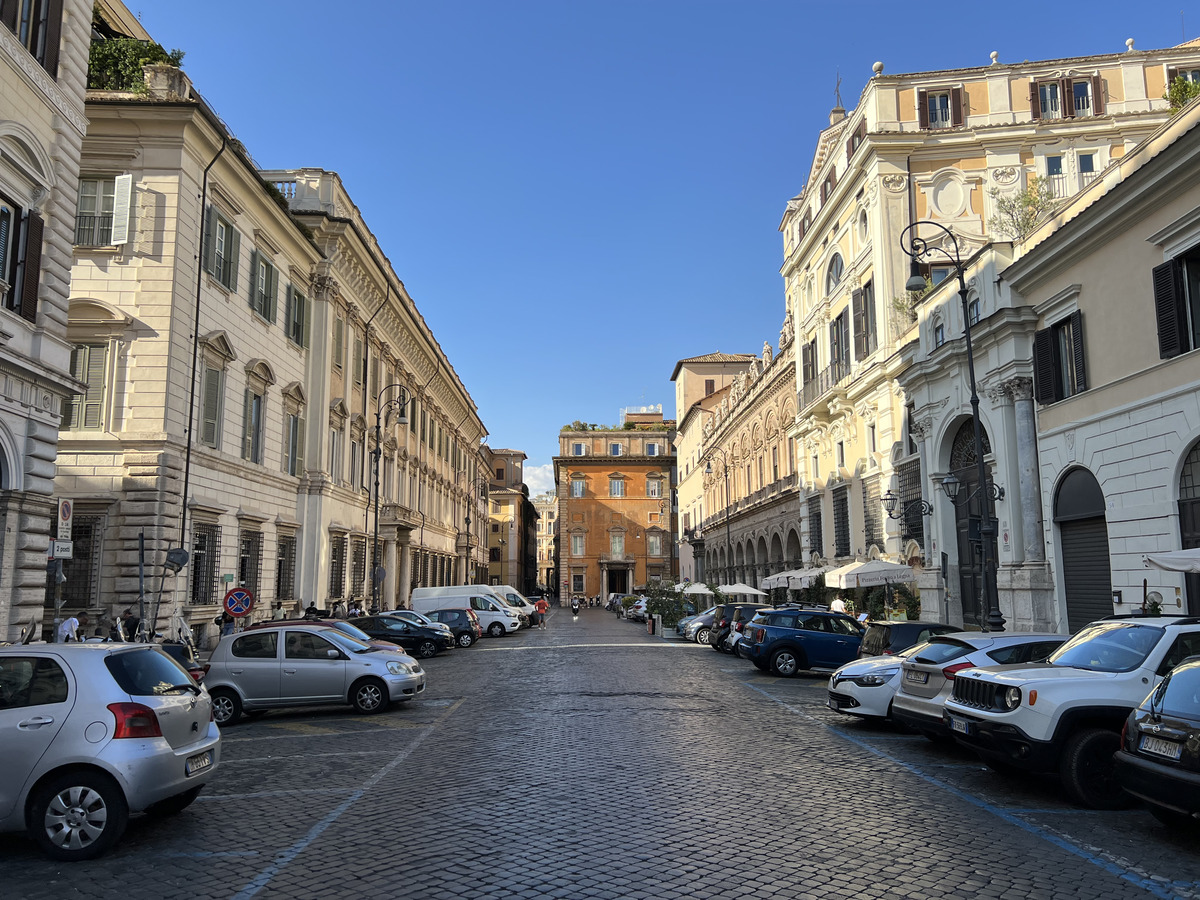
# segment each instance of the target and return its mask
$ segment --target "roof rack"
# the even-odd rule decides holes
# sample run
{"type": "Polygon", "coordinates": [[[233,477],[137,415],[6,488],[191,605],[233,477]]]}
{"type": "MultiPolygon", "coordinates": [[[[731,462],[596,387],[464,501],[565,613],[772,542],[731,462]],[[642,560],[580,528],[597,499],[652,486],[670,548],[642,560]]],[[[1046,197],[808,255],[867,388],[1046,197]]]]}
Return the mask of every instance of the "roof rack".
{"type": "Polygon", "coordinates": [[[1098,621],[1125,620],[1151,618],[1159,619],[1160,618],[1172,620],[1171,624],[1191,625],[1200,623],[1200,617],[1179,613],[1161,613],[1157,615],[1153,615],[1143,612],[1122,614],[1115,614],[1105,617],[1098,621]]]}

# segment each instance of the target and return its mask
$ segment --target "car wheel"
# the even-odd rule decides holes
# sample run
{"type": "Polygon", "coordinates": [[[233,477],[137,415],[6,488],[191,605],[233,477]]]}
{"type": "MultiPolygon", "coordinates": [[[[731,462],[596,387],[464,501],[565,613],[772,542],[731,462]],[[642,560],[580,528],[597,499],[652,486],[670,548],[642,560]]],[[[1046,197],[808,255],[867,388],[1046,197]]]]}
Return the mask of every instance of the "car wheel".
{"type": "Polygon", "coordinates": [[[390,702],[386,685],[378,679],[372,678],[367,678],[356,683],[351,690],[351,702],[355,710],[361,714],[368,715],[379,713],[385,710],[390,702]]]}
{"type": "Polygon", "coordinates": [[[488,626],[488,634],[493,637],[499,637],[505,634],[505,627],[498,622],[495,622],[488,626]]]}
{"type": "Polygon", "coordinates": [[[1132,805],[1132,798],[1124,792],[1116,779],[1113,755],[1121,747],[1118,732],[1100,728],[1081,729],[1071,736],[1065,744],[1060,765],[1060,776],[1069,797],[1079,805],[1096,809],[1121,809],[1132,805]]]}
{"type": "Polygon", "coordinates": [[[242,713],[242,705],[240,699],[236,693],[228,689],[219,688],[211,692],[213,718],[218,726],[232,725],[237,722],[242,713]]]}
{"type": "Polygon", "coordinates": [[[33,839],[47,855],[56,860],[69,861],[92,859],[104,853],[114,845],[124,831],[128,820],[128,806],[121,789],[113,779],[101,772],[82,770],[62,774],[50,779],[38,788],[31,807],[29,827],[33,839]]]}
{"type": "Polygon", "coordinates": [[[463,632],[457,636],[457,644],[459,647],[466,648],[471,646],[475,641],[474,635],[469,632],[463,632]]]}
{"type": "Polygon", "coordinates": [[[796,652],[787,648],[776,651],[772,656],[770,665],[773,672],[778,675],[788,677],[795,676],[801,667],[801,662],[796,652]]]}
{"type": "Polygon", "coordinates": [[[419,658],[426,659],[431,658],[436,655],[438,649],[435,643],[431,641],[422,641],[416,649],[416,654],[419,658]]]}
{"type": "Polygon", "coordinates": [[[709,644],[710,629],[706,628],[701,628],[696,632],[695,639],[696,643],[701,644],[709,644]]]}
{"type": "Polygon", "coordinates": [[[177,815],[189,806],[199,794],[204,785],[200,785],[174,796],[153,804],[146,809],[146,813],[151,816],[162,817],[177,815]]]}

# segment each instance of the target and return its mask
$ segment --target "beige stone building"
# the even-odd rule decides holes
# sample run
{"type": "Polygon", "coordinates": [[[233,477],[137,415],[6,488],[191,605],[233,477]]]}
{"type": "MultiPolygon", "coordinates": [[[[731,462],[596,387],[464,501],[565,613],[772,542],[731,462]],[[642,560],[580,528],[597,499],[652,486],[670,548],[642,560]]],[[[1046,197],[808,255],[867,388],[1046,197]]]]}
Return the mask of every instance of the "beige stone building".
{"type": "Polygon", "coordinates": [[[997,60],[977,68],[888,75],[878,63],[854,110],[835,109],[820,136],[806,186],[789,204],[780,226],[785,252],[782,270],[796,338],[797,415],[790,433],[798,445],[803,549],[833,563],[870,555],[925,564],[920,580],[925,615],[972,626],[987,616],[980,597],[983,572],[969,504],[953,505],[939,488],[948,473],[965,480],[973,469],[971,413],[965,381],[964,318],[946,253],[956,252],[935,226],[917,232],[936,249],[919,261],[934,288],[914,307],[904,288],[910,265],[900,243],[907,226],[926,219],[953,231],[960,260],[968,267],[968,307],[979,387],[988,479],[1007,493],[989,509],[999,522],[995,552],[1001,611],[1020,628],[1048,626],[1054,575],[1039,544],[1040,498],[1021,479],[1037,465],[1028,392],[1036,318],[1010,308],[986,282],[1005,261],[975,257],[996,236],[999,204],[1042,176],[1058,198],[1072,197],[1164,123],[1168,114],[1162,95],[1170,73],[1200,64],[1200,52],[1190,47],[1142,52],[1129,47],[1125,53],[1011,64],[997,60]],[[894,493],[898,518],[887,516],[881,498],[894,493]]]}
{"type": "Polygon", "coordinates": [[[84,100],[93,3],[79,0],[57,2],[5,3],[0,6],[0,387],[0,640],[19,637],[22,628],[34,623],[53,624],[53,594],[49,615],[42,615],[47,592],[47,552],[52,538],[70,539],[75,534],[57,526],[53,478],[60,410],[80,386],[71,375],[71,349],[66,335],[72,238],[75,229],[80,149],[86,127],[84,100]]]}
{"type": "Polygon", "coordinates": [[[551,591],[556,583],[557,553],[557,499],[551,491],[533,498],[532,502],[537,516],[536,534],[537,550],[537,573],[535,589],[539,592],[551,591]]]}

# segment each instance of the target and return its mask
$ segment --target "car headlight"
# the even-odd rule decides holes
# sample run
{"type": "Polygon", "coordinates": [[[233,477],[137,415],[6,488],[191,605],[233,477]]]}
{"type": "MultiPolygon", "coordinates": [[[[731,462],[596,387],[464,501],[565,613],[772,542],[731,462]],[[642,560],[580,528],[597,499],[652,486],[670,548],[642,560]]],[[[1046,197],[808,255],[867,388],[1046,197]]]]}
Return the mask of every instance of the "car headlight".
{"type": "Polygon", "coordinates": [[[899,667],[895,667],[874,672],[854,679],[855,684],[866,687],[873,686],[880,686],[885,684],[899,672],[899,667]]]}
{"type": "Polygon", "coordinates": [[[1008,687],[1003,694],[1003,704],[1006,710],[1014,710],[1020,706],[1022,696],[1021,689],[1017,687],[1008,687]]]}
{"type": "Polygon", "coordinates": [[[387,661],[387,668],[390,673],[395,675],[404,674],[413,674],[414,667],[399,661],[387,661]]]}

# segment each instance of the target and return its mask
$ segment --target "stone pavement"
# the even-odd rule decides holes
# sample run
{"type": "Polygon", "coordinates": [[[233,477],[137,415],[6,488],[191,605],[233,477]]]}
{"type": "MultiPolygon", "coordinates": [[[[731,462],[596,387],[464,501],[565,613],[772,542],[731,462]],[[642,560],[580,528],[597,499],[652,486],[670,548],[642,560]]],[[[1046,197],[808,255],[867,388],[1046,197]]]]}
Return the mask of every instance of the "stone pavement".
{"type": "Polygon", "coordinates": [[[1171,834],[1142,811],[1095,813],[1071,809],[1052,782],[1007,781],[964,753],[880,726],[863,725],[824,709],[824,678],[777,679],[710,649],[649,636],[643,627],[591,608],[574,621],[568,609],[554,609],[547,629],[493,639],[425,661],[430,684],[422,699],[371,718],[346,709],[275,712],[224,730],[222,774],[190,809],[168,821],[135,818],[119,847],[99,861],[68,866],[46,861],[23,836],[0,836],[0,895],[6,898],[316,898],[347,897],[444,898],[1049,898],[1200,897],[1200,851],[1195,838],[1171,834]]]}

